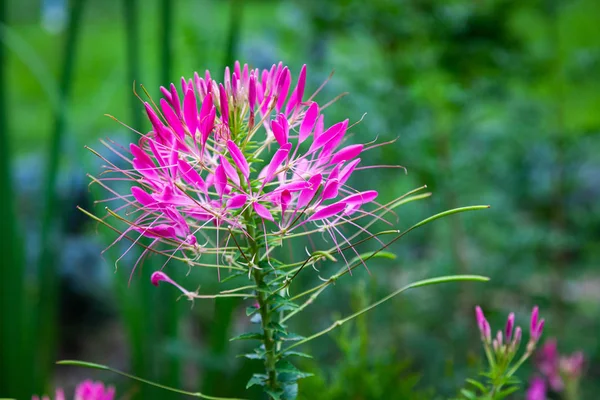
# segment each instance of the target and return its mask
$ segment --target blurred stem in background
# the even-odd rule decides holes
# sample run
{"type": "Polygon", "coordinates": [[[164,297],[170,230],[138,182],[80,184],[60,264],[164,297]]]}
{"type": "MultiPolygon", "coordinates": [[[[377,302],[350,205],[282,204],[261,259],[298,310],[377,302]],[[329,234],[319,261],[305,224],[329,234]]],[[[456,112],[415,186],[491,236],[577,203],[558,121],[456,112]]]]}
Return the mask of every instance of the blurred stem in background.
{"type": "Polygon", "coordinates": [[[560,3],[554,0],[547,3],[548,15],[551,28],[550,32],[554,46],[554,59],[550,66],[551,70],[550,74],[553,82],[554,108],[556,126],[552,142],[555,148],[556,160],[552,200],[554,213],[551,217],[552,229],[548,229],[549,235],[547,243],[550,247],[551,260],[550,261],[554,268],[552,276],[552,292],[551,301],[555,304],[551,305],[556,314],[555,328],[559,337],[563,337],[567,311],[564,300],[565,287],[564,282],[568,263],[567,234],[567,219],[565,214],[566,200],[570,196],[565,174],[568,136],[566,130],[564,105],[565,91],[565,78],[562,72],[563,67],[562,52],[562,39],[560,23],[560,3]]]}
{"type": "MultiPolygon", "coordinates": [[[[74,0],[70,3],[69,18],[64,49],[59,88],[59,107],[54,117],[54,124],[50,138],[47,160],[44,197],[45,202],[41,230],[41,249],[38,264],[38,301],[37,332],[38,358],[37,362],[39,378],[36,383],[51,377],[56,357],[58,323],[59,269],[57,255],[57,250],[60,245],[60,238],[57,232],[57,223],[60,215],[57,198],[57,177],[59,169],[61,151],[66,128],[66,122],[69,96],[73,79],[77,42],[83,25],[81,21],[85,0],[74,0]]],[[[42,392],[41,387],[34,387],[35,391],[42,392]]]]}
{"type": "MultiPolygon", "coordinates": [[[[123,318],[123,324],[128,336],[130,349],[131,368],[134,374],[151,379],[157,379],[155,371],[156,361],[156,317],[153,313],[148,311],[153,300],[151,288],[146,283],[150,280],[144,278],[150,274],[142,269],[142,273],[131,286],[128,281],[128,273],[116,275],[114,279],[121,317],[123,318]]],[[[123,0],[123,12],[126,41],[126,75],[127,85],[137,91],[134,85],[140,84],[139,41],[139,4],[137,0],[123,0]]],[[[135,130],[143,131],[139,99],[131,92],[129,96],[132,126],[135,130]]],[[[139,385],[136,397],[142,399],[158,398],[159,390],[147,385],[139,385]]],[[[138,249],[132,249],[130,260],[140,256],[138,249]]],[[[136,132],[132,132],[134,144],[138,140],[136,132]]],[[[129,271],[129,264],[125,264],[125,271],[129,271]]]]}
{"type": "MultiPolygon", "coordinates": [[[[138,0],[123,0],[126,35],[126,51],[127,73],[126,84],[134,86],[139,84],[140,77],[139,46],[139,32],[138,9],[138,0]]],[[[138,98],[131,93],[129,97],[131,110],[131,122],[133,127],[138,130],[141,129],[142,121],[141,106],[138,98]]],[[[138,140],[137,133],[132,132],[134,143],[138,140]]]]}
{"type": "MultiPolygon", "coordinates": [[[[210,337],[209,341],[210,355],[209,360],[220,360],[210,364],[205,364],[202,388],[202,392],[218,395],[227,395],[227,385],[223,384],[228,380],[227,370],[229,349],[229,337],[231,337],[231,326],[233,315],[235,310],[241,303],[239,299],[233,298],[221,298],[215,300],[214,311],[214,320],[210,325],[210,337]]],[[[240,36],[243,14],[243,0],[230,0],[229,24],[228,29],[224,60],[224,67],[228,66],[232,68],[236,59],[239,46],[240,36]]]]}
{"type": "Polygon", "coordinates": [[[2,263],[0,285],[0,395],[17,398],[26,398],[30,396],[29,389],[32,383],[33,367],[30,342],[31,336],[31,313],[25,311],[30,309],[25,283],[26,274],[24,260],[23,245],[17,223],[15,204],[15,193],[12,181],[11,152],[7,106],[8,89],[6,75],[7,58],[5,42],[5,35],[7,23],[7,9],[5,0],[0,0],[0,20],[2,40],[0,47],[0,187],[2,191],[0,198],[0,219],[2,223],[3,236],[0,242],[0,251],[2,255],[2,263]]]}
{"type": "MultiPolygon", "coordinates": [[[[184,304],[180,302],[173,302],[172,294],[166,291],[151,293],[155,295],[155,301],[158,301],[157,307],[160,311],[159,331],[162,335],[162,347],[161,352],[164,356],[161,360],[161,381],[172,387],[181,387],[182,359],[177,353],[169,350],[173,348],[172,344],[178,344],[180,336],[180,326],[184,304]]],[[[159,71],[160,84],[167,87],[172,80],[173,58],[173,19],[175,0],[160,0],[158,27],[161,27],[159,42],[161,47],[159,52],[160,56],[159,71]]],[[[161,399],[177,399],[181,398],[175,393],[170,392],[161,394],[161,399]]],[[[176,265],[170,273],[175,280],[181,275],[179,269],[183,265],[176,265]]],[[[146,279],[145,283],[146,291],[153,291],[154,287],[146,279]]],[[[162,267],[162,260],[156,259],[159,264],[157,269],[162,267]]]]}

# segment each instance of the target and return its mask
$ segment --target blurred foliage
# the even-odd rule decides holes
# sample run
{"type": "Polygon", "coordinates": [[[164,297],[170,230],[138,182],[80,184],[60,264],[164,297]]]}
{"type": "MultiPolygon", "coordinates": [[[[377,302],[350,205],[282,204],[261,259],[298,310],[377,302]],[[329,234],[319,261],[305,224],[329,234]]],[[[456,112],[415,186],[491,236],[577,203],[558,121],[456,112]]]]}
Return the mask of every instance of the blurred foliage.
{"type": "MultiPolygon", "coordinates": [[[[448,0],[332,0],[244,1],[243,14],[236,0],[173,1],[170,51],[165,49],[160,1],[147,2],[137,8],[139,69],[137,79],[156,97],[159,86],[207,68],[216,73],[233,57],[262,68],[281,59],[298,71],[303,62],[309,66],[309,87],[316,89],[334,68],[334,77],[319,96],[326,101],[347,90],[350,94],[329,107],[326,123],[367,115],[352,131],[363,140],[396,141],[393,145],[371,149],[362,160],[367,164],[403,164],[409,175],[397,169],[367,170],[353,182],[358,187],[378,187],[381,199],[389,199],[426,183],[434,198],[402,207],[398,216],[400,229],[445,208],[471,204],[492,204],[491,211],[450,218],[410,234],[391,249],[399,256],[396,262],[377,262],[339,283],[312,306],[297,327],[300,334],[310,334],[329,323],[333,312],[351,312],[362,291],[377,299],[410,280],[451,273],[474,273],[492,276],[492,282],[481,286],[460,285],[427,289],[396,299],[340,333],[316,341],[311,351],[317,361],[308,366],[324,373],[301,383],[300,395],[308,399],[326,393],[333,398],[432,398],[431,387],[442,399],[454,394],[468,376],[473,376],[481,360],[473,312],[475,303],[489,311],[492,326],[513,309],[523,318],[533,304],[538,304],[547,320],[546,335],[556,336],[565,352],[583,350],[589,362],[582,384],[582,399],[600,391],[600,296],[600,210],[598,180],[600,173],[600,39],[597,22],[600,6],[597,0],[448,0]],[[171,57],[172,67],[163,70],[164,57],[171,57]]],[[[74,210],[100,196],[90,195],[81,179],[87,171],[97,171],[101,161],[81,149],[84,143],[98,149],[97,138],[110,137],[125,145],[132,134],[104,115],[109,113],[125,123],[134,123],[142,110],[131,105],[134,57],[127,62],[126,28],[131,29],[120,0],[88,0],[82,17],[63,144],[60,148],[56,214],[60,230],[52,238],[58,251],[61,295],[76,294],[75,301],[61,301],[60,354],[108,364],[124,370],[144,368],[146,377],[158,380],[169,374],[158,367],[166,360],[181,359],[181,384],[188,389],[203,387],[213,395],[239,395],[255,366],[234,357],[241,351],[214,331],[236,333],[246,324],[242,304],[232,306],[230,320],[220,319],[226,305],[198,304],[191,311],[182,303],[174,303],[184,316],[176,338],[167,333],[162,308],[177,297],[166,298],[149,287],[147,276],[165,261],[150,257],[127,284],[136,255],[125,256],[114,274],[114,262],[128,247],[114,248],[100,257],[98,249],[111,243],[115,234],[98,228],[74,210]]],[[[18,333],[3,326],[21,306],[38,310],[44,299],[37,297],[35,264],[39,248],[45,150],[50,146],[51,121],[60,106],[59,73],[66,32],[58,14],[49,14],[49,4],[67,4],[61,1],[9,0],[3,30],[6,120],[9,131],[6,153],[12,155],[13,195],[21,224],[8,234],[6,268],[3,261],[2,349],[9,349],[18,333]],[[12,288],[14,307],[3,288],[12,288]]],[[[89,372],[62,368],[43,378],[68,386],[89,372]]],[[[219,285],[212,271],[195,271],[187,278],[209,292],[219,285]]],[[[145,392],[130,382],[121,382],[120,393],[144,399],[161,398],[161,392],[145,392]]],[[[316,271],[300,277],[305,284],[318,280],[316,271]]],[[[24,311],[20,323],[29,326],[32,312],[24,311]]],[[[169,271],[187,271],[184,265],[168,264],[169,271]]],[[[26,356],[20,367],[33,362],[26,356]]],[[[528,380],[527,369],[519,377],[528,380]]]]}

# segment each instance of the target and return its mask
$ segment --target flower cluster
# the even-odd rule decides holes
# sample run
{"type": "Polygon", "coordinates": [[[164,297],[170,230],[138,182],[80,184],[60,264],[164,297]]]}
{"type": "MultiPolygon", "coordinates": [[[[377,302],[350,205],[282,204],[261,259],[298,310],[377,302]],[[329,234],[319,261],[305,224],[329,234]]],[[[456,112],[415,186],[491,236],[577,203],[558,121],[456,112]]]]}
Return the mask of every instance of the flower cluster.
{"type": "Polygon", "coordinates": [[[266,242],[311,232],[306,224],[313,224],[313,232],[326,232],[339,250],[345,246],[352,247],[340,229],[341,225],[350,224],[360,231],[367,231],[355,222],[358,218],[374,215],[362,208],[376,199],[378,193],[373,190],[360,192],[348,186],[347,182],[360,163],[360,153],[367,149],[361,144],[342,146],[349,127],[348,119],[326,126],[321,106],[310,97],[305,99],[306,66],[302,68],[294,88],[290,70],[280,63],[267,70],[251,69],[236,62],[233,72],[226,68],[223,84],[216,82],[207,70],[203,77],[197,74],[191,80],[181,79],[181,94],[174,85],[161,89],[163,96],[158,105],[145,102],[144,106],[153,129],[140,137],[139,143],[130,145],[130,154],[124,154],[110,147],[130,164],[132,168],[124,169],[110,163],[108,172],[118,173],[120,177],[106,176],[95,180],[116,195],[113,199],[125,199],[126,205],[111,212],[115,215],[124,207],[128,207],[128,227],[119,238],[134,232],[153,240],[150,250],[158,243],[166,244],[170,250],[165,252],[170,258],[177,255],[190,265],[201,265],[198,258],[207,253],[217,254],[217,267],[221,261],[232,265],[233,252],[241,248],[230,243],[231,232],[257,240],[253,225],[271,224],[271,229],[261,229],[266,242]],[[120,195],[106,181],[123,179],[133,182],[130,194],[120,195]]]}
{"type": "MultiPolygon", "coordinates": [[[[483,384],[473,380],[468,381],[481,391],[485,398],[491,400],[504,398],[507,394],[517,389],[518,382],[514,376],[519,367],[532,355],[543,332],[544,320],[539,318],[539,310],[537,306],[533,308],[530,319],[530,336],[524,352],[520,358],[516,358],[519,351],[523,333],[521,327],[515,325],[515,313],[509,313],[504,329],[499,331],[493,336],[491,328],[481,308],[478,305],[475,309],[476,320],[480,333],[489,367],[488,371],[484,375],[487,379],[487,383],[483,384]]],[[[465,388],[462,393],[468,398],[475,398],[475,394],[465,388]]],[[[539,390],[536,386],[535,390],[539,390]]]]}
{"type": "MultiPolygon", "coordinates": [[[[114,387],[105,385],[104,383],[99,381],[86,380],[77,385],[73,399],[74,400],[114,400],[115,396],[115,391],[114,387]]],[[[62,389],[57,389],[54,400],[65,400],[66,398],[62,389]]],[[[41,397],[33,395],[31,400],[40,400],[41,397]]],[[[49,396],[42,396],[41,400],[51,400],[49,396]]]]}
{"type": "Polygon", "coordinates": [[[575,352],[570,355],[560,355],[557,348],[557,343],[556,339],[548,339],[540,349],[536,357],[536,366],[541,376],[535,376],[531,381],[528,391],[527,400],[541,400],[546,399],[546,394],[550,391],[557,393],[566,393],[567,399],[577,398],[576,394],[578,384],[583,372],[584,361],[584,356],[582,352],[575,352]]]}

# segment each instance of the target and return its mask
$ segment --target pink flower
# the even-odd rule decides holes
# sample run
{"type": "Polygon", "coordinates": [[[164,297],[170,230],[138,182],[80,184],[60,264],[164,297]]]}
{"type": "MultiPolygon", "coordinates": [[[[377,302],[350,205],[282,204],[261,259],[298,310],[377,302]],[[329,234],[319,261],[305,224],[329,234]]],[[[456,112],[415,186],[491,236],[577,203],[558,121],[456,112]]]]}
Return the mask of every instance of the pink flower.
{"type": "Polygon", "coordinates": [[[535,377],[530,381],[530,385],[527,391],[526,396],[526,400],[546,400],[546,385],[544,379],[539,377],[535,377]]]}
{"type": "Polygon", "coordinates": [[[578,351],[568,356],[561,357],[559,363],[560,370],[567,378],[571,379],[575,379],[579,378],[582,374],[585,361],[584,356],[582,352],[578,351]]]}
{"type": "Polygon", "coordinates": [[[217,254],[217,268],[221,259],[231,261],[236,259],[230,240],[233,232],[241,236],[248,235],[248,223],[262,225],[261,236],[280,240],[315,229],[330,237],[343,258],[342,249],[351,243],[340,226],[347,225],[369,234],[356,220],[376,215],[364,208],[375,201],[377,191],[359,192],[346,184],[353,173],[359,169],[360,154],[368,149],[361,145],[342,146],[350,128],[348,119],[327,126],[318,103],[304,96],[307,67],[302,68],[294,87],[291,71],[280,63],[267,70],[252,69],[236,62],[232,73],[227,67],[223,83],[216,82],[207,71],[202,78],[198,73],[190,80],[182,79],[180,94],[174,85],[161,89],[163,96],[157,108],[145,102],[145,109],[152,127],[149,133],[141,135],[138,143],[129,145],[129,154],[109,147],[132,166],[124,170],[111,163],[108,172],[118,175],[93,179],[114,194],[113,200],[124,200],[125,204],[114,212],[127,208],[126,218],[120,218],[129,225],[117,240],[126,238],[137,244],[138,240],[129,236],[132,232],[153,240],[142,256],[150,251],[185,260],[189,265],[201,265],[198,261],[203,253],[217,254]],[[121,195],[108,184],[112,180],[123,180],[135,183],[128,194],[121,195]],[[213,243],[211,248],[202,247],[201,242],[213,243]]]}
{"type": "MultiPolygon", "coordinates": [[[[113,400],[115,397],[115,389],[111,386],[105,386],[105,384],[99,381],[95,382],[90,380],[87,380],[80,383],[76,388],[73,400],[113,400]]],[[[65,400],[64,390],[57,388],[54,400],[65,400]]],[[[41,397],[33,395],[31,400],[51,400],[49,396],[43,396],[41,397]]]]}

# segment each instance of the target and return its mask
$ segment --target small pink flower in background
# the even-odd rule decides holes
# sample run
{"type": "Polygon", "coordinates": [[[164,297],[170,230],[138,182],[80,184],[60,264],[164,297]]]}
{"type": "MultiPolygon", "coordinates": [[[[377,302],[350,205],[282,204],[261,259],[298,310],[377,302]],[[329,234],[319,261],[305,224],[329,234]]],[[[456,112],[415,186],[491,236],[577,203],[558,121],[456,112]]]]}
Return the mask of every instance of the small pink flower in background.
{"type": "Polygon", "coordinates": [[[526,400],[547,400],[546,393],[546,384],[543,378],[539,377],[534,377],[531,381],[528,389],[526,395],[526,400]]]}
{"type": "MultiPolygon", "coordinates": [[[[114,387],[105,385],[104,383],[99,381],[86,380],[77,385],[73,399],[74,400],[115,400],[115,391],[114,387]]],[[[32,396],[32,400],[66,400],[63,389],[57,389],[56,394],[54,399],[52,399],[48,396],[32,396]]]]}
{"type": "Polygon", "coordinates": [[[578,379],[582,375],[583,371],[583,367],[585,362],[584,354],[579,351],[574,353],[569,356],[561,357],[559,361],[559,368],[562,374],[563,374],[568,378],[574,379],[578,379]]]}
{"type": "Polygon", "coordinates": [[[566,356],[559,353],[557,345],[557,341],[554,337],[546,341],[539,351],[536,358],[536,365],[544,380],[550,390],[556,393],[560,393],[564,391],[567,386],[574,383],[582,376],[585,360],[582,352],[577,352],[566,356]]]}

